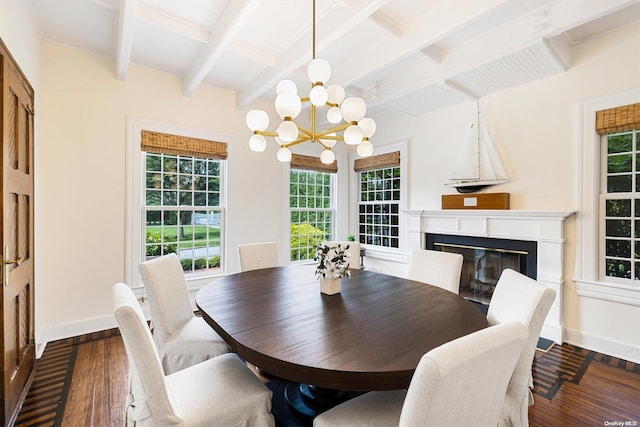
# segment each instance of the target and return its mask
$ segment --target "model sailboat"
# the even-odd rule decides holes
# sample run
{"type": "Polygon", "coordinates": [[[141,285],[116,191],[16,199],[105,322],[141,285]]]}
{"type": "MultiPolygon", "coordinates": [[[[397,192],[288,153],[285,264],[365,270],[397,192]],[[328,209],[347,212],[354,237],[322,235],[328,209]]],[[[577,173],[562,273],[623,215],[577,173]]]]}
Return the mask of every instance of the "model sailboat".
{"type": "Polygon", "coordinates": [[[472,124],[469,133],[467,141],[461,146],[453,172],[453,176],[446,185],[454,187],[460,193],[471,193],[479,191],[487,187],[509,181],[505,170],[496,151],[491,138],[487,130],[483,128],[482,133],[482,138],[480,138],[480,129],[472,124]]]}

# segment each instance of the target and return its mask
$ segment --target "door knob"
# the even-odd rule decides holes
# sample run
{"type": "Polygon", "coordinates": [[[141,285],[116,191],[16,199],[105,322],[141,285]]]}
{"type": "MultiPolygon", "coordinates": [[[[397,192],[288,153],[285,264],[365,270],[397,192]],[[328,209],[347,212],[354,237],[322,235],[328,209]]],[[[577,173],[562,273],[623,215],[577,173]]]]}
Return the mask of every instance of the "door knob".
{"type": "Polygon", "coordinates": [[[5,244],[2,256],[2,261],[0,267],[2,270],[2,278],[4,286],[8,286],[8,270],[7,266],[12,265],[20,266],[24,260],[24,258],[20,257],[14,260],[7,259],[8,257],[7,252],[8,254],[8,246],[5,244]]]}

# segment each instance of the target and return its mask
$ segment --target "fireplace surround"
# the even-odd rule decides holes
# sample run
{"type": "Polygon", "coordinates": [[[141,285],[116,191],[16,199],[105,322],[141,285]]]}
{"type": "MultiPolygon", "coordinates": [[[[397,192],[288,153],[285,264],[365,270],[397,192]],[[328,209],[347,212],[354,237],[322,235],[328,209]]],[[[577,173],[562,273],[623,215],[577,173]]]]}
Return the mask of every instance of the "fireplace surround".
{"type": "MultiPolygon", "coordinates": [[[[535,266],[535,278],[544,285],[555,290],[557,295],[543,326],[541,336],[559,343],[563,342],[562,314],[563,286],[564,282],[563,275],[564,262],[563,253],[565,240],[564,235],[564,220],[573,214],[573,211],[467,210],[441,210],[433,211],[414,210],[406,211],[408,228],[408,241],[410,250],[427,249],[427,235],[441,235],[530,242],[536,247],[535,266]]],[[[531,276],[531,270],[526,273],[531,276]]]]}

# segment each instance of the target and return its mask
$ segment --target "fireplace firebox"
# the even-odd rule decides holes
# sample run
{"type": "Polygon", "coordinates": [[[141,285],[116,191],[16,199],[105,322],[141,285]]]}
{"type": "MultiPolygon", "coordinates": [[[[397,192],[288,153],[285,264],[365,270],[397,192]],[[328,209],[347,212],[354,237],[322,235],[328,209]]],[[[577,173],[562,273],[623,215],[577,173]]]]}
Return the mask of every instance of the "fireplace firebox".
{"type": "Polygon", "coordinates": [[[503,270],[509,268],[535,279],[537,278],[537,242],[531,241],[465,236],[426,233],[426,249],[457,253],[463,254],[463,263],[460,281],[459,294],[472,301],[486,305],[490,302],[493,291],[503,270]]]}

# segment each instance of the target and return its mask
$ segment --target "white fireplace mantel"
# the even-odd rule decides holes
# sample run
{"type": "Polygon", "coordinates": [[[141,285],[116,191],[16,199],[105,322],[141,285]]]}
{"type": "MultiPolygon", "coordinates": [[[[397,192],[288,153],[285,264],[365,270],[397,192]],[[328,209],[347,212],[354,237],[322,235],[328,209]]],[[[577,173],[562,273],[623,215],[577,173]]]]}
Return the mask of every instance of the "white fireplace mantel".
{"type": "Polygon", "coordinates": [[[425,248],[425,237],[427,233],[532,241],[537,241],[537,280],[546,286],[555,290],[557,295],[544,324],[541,335],[558,343],[563,343],[562,313],[563,287],[563,272],[564,220],[576,212],[570,211],[477,210],[438,210],[434,211],[418,210],[404,211],[407,216],[408,242],[411,250],[425,248]]]}

